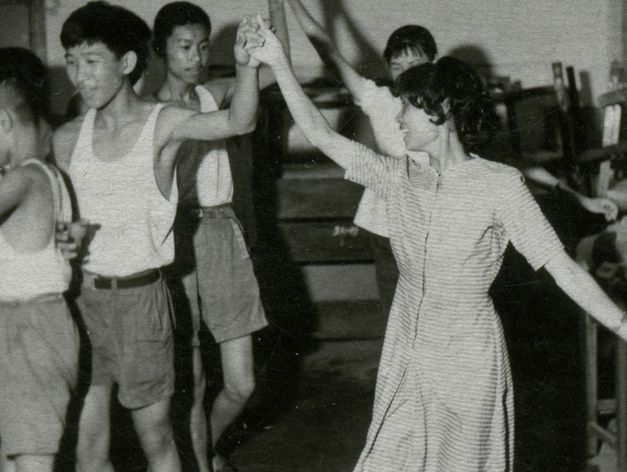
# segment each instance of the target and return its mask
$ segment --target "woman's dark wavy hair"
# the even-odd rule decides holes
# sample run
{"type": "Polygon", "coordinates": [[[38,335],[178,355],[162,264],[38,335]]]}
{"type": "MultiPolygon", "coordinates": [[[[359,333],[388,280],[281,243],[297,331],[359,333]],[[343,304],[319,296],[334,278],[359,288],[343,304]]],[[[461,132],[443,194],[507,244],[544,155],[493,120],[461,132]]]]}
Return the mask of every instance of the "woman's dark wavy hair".
{"type": "Polygon", "coordinates": [[[451,119],[462,144],[467,152],[475,151],[487,144],[499,127],[499,121],[493,102],[477,72],[468,64],[455,58],[446,56],[433,63],[427,63],[410,68],[399,76],[396,82],[396,93],[407,100],[412,105],[423,110],[434,118],[431,122],[440,125],[451,119]]]}
{"type": "Polygon", "coordinates": [[[165,53],[167,39],[170,37],[175,27],[188,25],[199,24],[205,27],[210,34],[211,30],[211,22],[209,17],[205,11],[200,7],[187,1],[178,1],[165,4],[159,11],[155,17],[153,31],[154,36],[153,45],[153,49],[158,57],[164,57],[165,53]]]}
{"type": "Polygon", "coordinates": [[[133,51],[137,56],[137,63],[135,68],[129,75],[129,80],[133,84],[139,79],[147,67],[150,51],[149,44],[151,37],[151,31],[147,24],[134,13],[123,7],[116,5],[112,5],[104,1],[92,1],[72,12],[63,25],[60,38],[62,45],[66,50],[84,43],[91,44],[102,43],[119,58],[128,52],[133,51]]]}

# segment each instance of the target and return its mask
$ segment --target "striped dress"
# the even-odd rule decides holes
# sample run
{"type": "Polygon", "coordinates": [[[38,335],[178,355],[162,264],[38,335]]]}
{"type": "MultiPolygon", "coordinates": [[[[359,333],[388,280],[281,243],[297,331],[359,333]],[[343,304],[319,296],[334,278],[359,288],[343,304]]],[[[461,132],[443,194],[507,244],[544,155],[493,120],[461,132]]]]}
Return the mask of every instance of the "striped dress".
{"type": "Polygon", "coordinates": [[[390,315],[378,374],[373,415],[365,446],[355,470],[359,472],[500,472],[513,470],[513,396],[511,374],[501,325],[488,292],[502,262],[505,248],[510,240],[536,270],[562,250],[562,245],[530,194],[521,175],[515,168],[475,157],[448,168],[441,176],[430,165],[407,158],[399,159],[382,156],[355,142],[345,177],[374,191],[387,201],[392,246],[400,271],[400,277],[390,315]]]}

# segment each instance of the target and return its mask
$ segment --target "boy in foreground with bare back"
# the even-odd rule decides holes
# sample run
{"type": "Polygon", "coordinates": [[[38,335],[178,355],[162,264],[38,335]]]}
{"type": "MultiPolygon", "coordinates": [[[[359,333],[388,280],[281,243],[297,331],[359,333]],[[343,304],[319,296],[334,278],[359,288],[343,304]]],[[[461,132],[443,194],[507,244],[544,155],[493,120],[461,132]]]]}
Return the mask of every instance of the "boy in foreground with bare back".
{"type": "Polygon", "coordinates": [[[68,192],[58,171],[44,162],[49,150],[50,129],[44,118],[46,71],[40,60],[29,51],[16,48],[2,48],[0,52],[0,166],[4,171],[0,181],[0,370],[0,430],[3,472],[52,472],[64,427],[67,407],[76,381],[78,365],[78,334],[63,297],[69,285],[71,268],[55,245],[55,227],[58,222],[70,223],[72,214],[68,192]]]}
{"type": "Polygon", "coordinates": [[[145,22],[127,9],[102,2],[91,2],[72,13],[63,25],[61,41],[66,52],[66,71],[90,111],[60,128],[54,136],[55,157],[68,172],[75,190],[81,216],[99,227],[88,245],[89,257],[83,267],[83,287],[77,301],[92,343],[92,364],[91,383],[80,418],[77,463],[79,471],[113,471],[109,455],[110,432],[108,427],[112,384],[118,384],[120,404],[129,409],[151,472],[178,472],[180,467],[169,417],[170,399],[174,391],[173,344],[169,295],[159,269],[174,261],[172,229],[178,198],[175,170],[178,148],[183,140],[216,140],[252,131],[255,125],[258,99],[257,65],[244,50],[244,45],[259,39],[252,22],[242,21],[234,50],[237,66],[237,81],[229,110],[206,113],[142,100],[130,86],[146,67],[151,32],[145,22]]]}

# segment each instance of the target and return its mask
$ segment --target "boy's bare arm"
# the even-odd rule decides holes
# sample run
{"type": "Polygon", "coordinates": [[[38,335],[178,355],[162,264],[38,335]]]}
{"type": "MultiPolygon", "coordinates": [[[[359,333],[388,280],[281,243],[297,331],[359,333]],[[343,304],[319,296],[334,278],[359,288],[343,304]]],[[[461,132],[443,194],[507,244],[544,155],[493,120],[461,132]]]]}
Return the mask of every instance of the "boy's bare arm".
{"type": "MultiPolygon", "coordinates": [[[[201,113],[195,112],[190,115],[188,109],[185,113],[181,109],[170,111],[171,119],[164,122],[173,122],[173,127],[166,131],[168,138],[164,141],[164,145],[171,141],[178,141],[187,139],[202,140],[211,140],[220,139],[253,131],[256,124],[259,96],[259,87],[258,74],[259,62],[251,58],[245,48],[263,40],[257,32],[258,28],[255,21],[250,17],[245,17],[239,25],[234,50],[234,55],[236,67],[236,76],[230,109],[212,113],[201,113]]],[[[206,87],[211,91],[220,107],[224,105],[226,97],[220,93],[221,88],[217,83],[215,87],[210,85],[206,87]]]]}
{"type": "Polygon", "coordinates": [[[318,53],[327,66],[333,67],[337,69],[345,85],[354,96],[360,93],[364,79],[341,53],[331,39],[329,35],[319,23],[315,20],[304,6],[301,0],[287,0],[299,24],[318,53]]]}
{"type": "Polygon", "coordinates": [[[256,124],[258,104],[258,88],[257,69],[238,65],[234,96],[229,109],[206,113],[202,113],[179,107],[171,106],[166,107],[160,115],[157,133],[163,138],[157,140],[164,146],[173,141],[194,140],[210,141],[248,133],[254,130],[256,124]]]}
{"type": "Polygon", "coordinates": [[[0,217],[3,217],[18,206],[25,200],[32,186],[32,182],[29,169],[21,168],[10,171],[0,179],[0,217]]]}

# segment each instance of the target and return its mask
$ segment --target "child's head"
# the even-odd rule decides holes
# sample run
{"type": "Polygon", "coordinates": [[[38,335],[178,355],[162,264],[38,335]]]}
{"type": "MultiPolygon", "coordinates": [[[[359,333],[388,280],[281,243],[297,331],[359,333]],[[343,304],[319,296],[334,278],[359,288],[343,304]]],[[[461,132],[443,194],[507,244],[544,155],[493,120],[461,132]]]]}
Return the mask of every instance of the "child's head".
{"type": "Polygon", "coordinates": [[[0,48],[0,166],[17,163],[27,158],[39,157],[46,154],[49,146],[50,130],[45,117],[47,108],[47,71],[40,59],[28,50],[20,48],[0,48]]]}
{"type": "Polygon", "coordinates": [[[409,69],[400,75],[396,83],[397,91],[405,103],[404,110],[398,120],[406,133],[406,142],[408,149],[419,147],[419,132],[412,133],[414,126],[407,117],[416,113],[416,109],[427,115],[432,128],[447,124],[457,135],[465,150],[470,152],[485,144],[498,128],[498,119],[491,98],[487,92],[480,77],[471,66],[460,60],[450,57],[443,57],[435,63],[426,63],[409,69]]]}
{"type": "Polygon", "coordinates": [[[105,105],[119,90],[121,81],[127,78],[132,85],[139,79],[147,66],[149,55],[149,42],[152,35],[147,24],[134,13],[122,7],[101,1],[92,1],[72,13],[63,24],[61,35],[61,42],[66,52],[66,66],[69,77],[89,106],[98,108],[105,105]]]}
{"type": "Polygon", "coordinates": [[[435,41],[431,33],[424,27],[417,25],[405,25],[394,31],[389,38],[384,53],[384,57],[389,67],[393,80],[396,80],[400,74],[409,68],[427,62],[433,62],[437,55],[437,49],[435,41]]]}
{"type": "Polygon", "coordinates": [[[153,48],[157,56],[164,58],[169,74],[173,75],[187,83],[194,84],[199,82],[208,64],[209,58],[209,38],[211,30],[211,23],[209,17],[203,9],[191,3],[182,1],[167,4],[159,10],[155,18],[153,31],[154,35],[153,48]]]}

